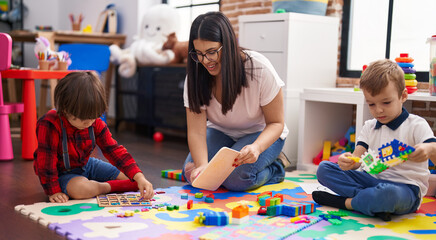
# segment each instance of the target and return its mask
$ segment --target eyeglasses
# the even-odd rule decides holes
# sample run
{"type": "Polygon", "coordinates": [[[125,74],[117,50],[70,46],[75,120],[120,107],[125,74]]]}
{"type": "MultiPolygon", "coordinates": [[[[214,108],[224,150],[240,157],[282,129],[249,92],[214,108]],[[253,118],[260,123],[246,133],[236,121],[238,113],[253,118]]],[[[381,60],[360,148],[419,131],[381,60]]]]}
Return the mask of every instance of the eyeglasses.
{"type": "Polygon", "coordinates": [[[216,50],[209,51],[204,54],[200,52],[195,51],[193,50],[189,52],[190,55],[193,60],[198,63],[198,62],[202,62],[204,59],[205,56],[209,61],[216,61],[218,58],[218,53],[222,48],[224,46],[222,46],[216,50]]]}

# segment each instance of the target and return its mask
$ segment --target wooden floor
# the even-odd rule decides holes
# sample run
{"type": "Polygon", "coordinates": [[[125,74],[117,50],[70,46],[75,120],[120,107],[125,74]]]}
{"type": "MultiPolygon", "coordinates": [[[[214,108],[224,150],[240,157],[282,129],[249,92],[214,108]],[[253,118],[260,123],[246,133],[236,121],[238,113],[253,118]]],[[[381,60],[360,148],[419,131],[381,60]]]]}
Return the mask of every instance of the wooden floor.
{"type": "MultiPolygon", "coordinates": [[[[21,159],[21,142],[18,137],[13,137],[13,146],[15,158],[11,161],[0,161],[0,239],[30,239],[35,240],[66,239],[52,231],[19,213],[15,212],[14,207],[21,204],[27,205],[39,202],[49,201],[47,197],[44,193],[38,179],[33,170],[33,162],[21,159]]],[[[128,130],[117,133],[112,131],[115,139],[121,144],[125,146],[135,159],[148,180],[153,184],[154,188],[163,188],[171,186],[185,185],[183,183],[175,180],[165,179],[160,177],[160,171],[166,169],[181,169],[183,163],[189,151],[184,137],[173,137],[166,135],[163,142],[157,143],[143,134],[135,134],[133,130],[128,130]]]]}

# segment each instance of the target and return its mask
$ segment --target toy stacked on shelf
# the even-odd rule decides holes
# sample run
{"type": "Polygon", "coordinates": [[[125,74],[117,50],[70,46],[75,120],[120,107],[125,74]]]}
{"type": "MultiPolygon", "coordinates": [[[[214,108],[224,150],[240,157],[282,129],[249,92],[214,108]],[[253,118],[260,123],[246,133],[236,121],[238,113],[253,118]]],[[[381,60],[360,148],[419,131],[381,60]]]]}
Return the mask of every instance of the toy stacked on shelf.
{"type": "Polygon", "coordinates": [[[359,161],[362,163],[362,168],[367,172],[371,174],[377,174],[389,168],[397,165],[407,160],[408,155],[414,151],[414,148],[395,139],[391,142],[383,145],[379,148],[377,152],[370,149],[364,154],[362,156],[359,161]]]}
{"type": "Polygon", "coordinates": [[[413,93],[418,90],[417,89],[416,70],[412,67],[414,67],[413,61],[415,60],[413,58],[409,57],[408,53],[402,53],[401,52],[400,57],[395,58],[395,60],[400,67],[401,67],[404,72],[404,75],[406,87],[409,94],[413,93]]]}
{"type": "Polygon", "coordinates": [[[340,155],[341,154],[345,152],[353,152],[355,147],[355,129],[354,127],[350,127],[347,131],[344,137],[339,140],[333,144],[332,143],[331,141],[324,141],[323,145],[323,149],[313,158],[313,163],[317,165],[322,161],[327,160],[331,161],[332,162],[337,162],[337,160],[340,155]]]}

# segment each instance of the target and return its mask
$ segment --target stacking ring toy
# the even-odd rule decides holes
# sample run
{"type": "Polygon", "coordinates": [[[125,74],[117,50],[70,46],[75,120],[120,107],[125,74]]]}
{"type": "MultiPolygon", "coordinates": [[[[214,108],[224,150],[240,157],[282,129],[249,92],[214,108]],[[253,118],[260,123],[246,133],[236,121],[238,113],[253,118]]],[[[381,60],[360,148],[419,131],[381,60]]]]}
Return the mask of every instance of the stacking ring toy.
{"type": "Polygon", "coordinates": [[[413,74],[416,73],[416,70],[412,68],[406,67],[402,67],[402,69],[405,74],[409,74],[409,73],[413,74]]]}
{"type": "Polygon", "coordinates": [[[412,63],[407,63],[400,62],[396,63],[402,68],[407,67],[413,68],[414,66],[414,64],[412,63]]]}
{"type": "Polygon", "coordinates": [[[410,63],[414,61],[414,59],[410,57],[399,57],[395,58],[396,63],[397,62],[410,63]]]}
{"type": "Polygon", "coordinates": [[[413,87],[417,86],[417,80],[405,80],[405,86],[408,87],[413,87]]]}
{"type": "Polygon", "coordinates": [[[417,87],[406,87],[408,94],[411,94],[417,91],[417,87]]]}
{"type": "Polygon", "coordinates": [[[411,80],[416,79],[416,75],[414,74],[404,74],[405,79],[407,80],[411,80]]]}

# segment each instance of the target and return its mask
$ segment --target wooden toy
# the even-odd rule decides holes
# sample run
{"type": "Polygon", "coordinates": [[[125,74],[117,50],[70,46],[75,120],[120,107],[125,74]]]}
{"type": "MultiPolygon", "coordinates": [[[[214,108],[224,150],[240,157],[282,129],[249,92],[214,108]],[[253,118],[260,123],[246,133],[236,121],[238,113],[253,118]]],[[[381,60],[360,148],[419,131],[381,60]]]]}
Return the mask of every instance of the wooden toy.
{"type": "Polygon", "coordinates": [[[97,196],[97,201],[99,206],[102,207],[116,207],[135,206],[133,207],[142,206],[150,206],[152,205],[150,201],[148,200],[140,200],[141,198],[140,194],[108,194],[106,195],[101,195],[97,196]]]}
{"type": "Polygon", "coordinates": [[[217,190],[219,187],[232,172],[236,168],[232,165],[234,164],[234,159],[238,156],[239,152],[229,148],[224,147],[219,150],[208,164],[205,170],[200,173],[195,179],[192,183],[194,187],[208,190],[213,191],[217,190]]]}
{"type": "Polygon", "coordinates": [[[209,225],[224,226],[229,224],[229,216],[227,212],[220,212],[210,211],[205,213],[201,212],[200,211],[199,216],[196,216],[194,220],[197,224],[198,223],[206,225],[209,225]]]}

